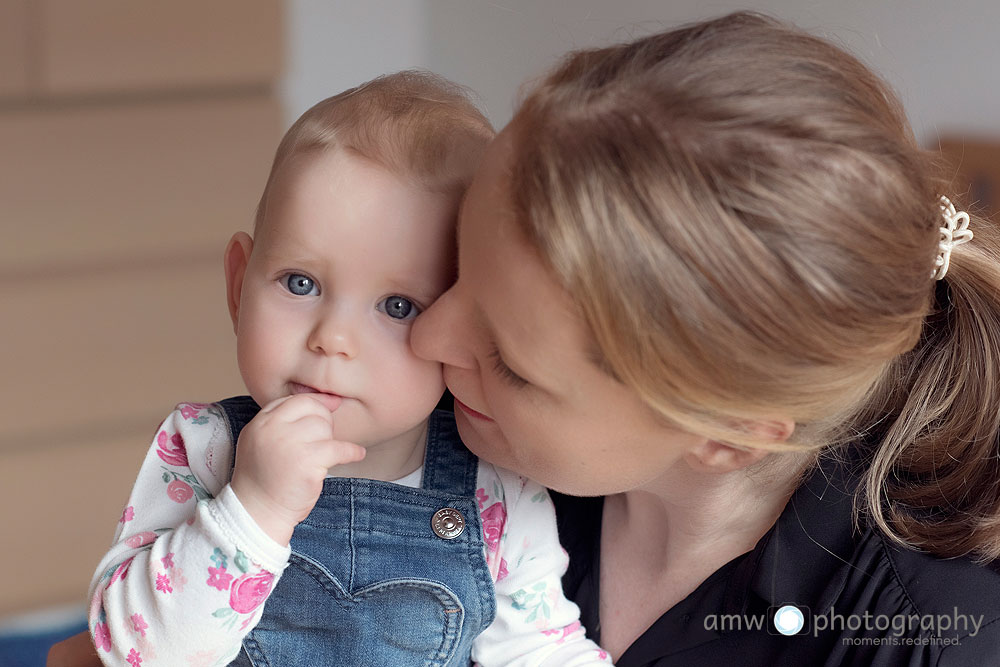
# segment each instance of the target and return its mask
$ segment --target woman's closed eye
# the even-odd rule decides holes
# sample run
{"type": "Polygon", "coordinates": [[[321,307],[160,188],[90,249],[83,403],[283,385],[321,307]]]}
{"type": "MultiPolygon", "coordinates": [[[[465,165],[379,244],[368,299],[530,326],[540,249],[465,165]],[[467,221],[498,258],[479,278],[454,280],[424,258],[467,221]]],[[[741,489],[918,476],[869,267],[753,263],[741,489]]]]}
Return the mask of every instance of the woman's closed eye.
{"type": "Polygon", "coordinates": [[[528,384],[528,381],[523,378],[511,369],[502,358],[498,347],[494,346],[489,355],[493,362],[494,370],[499,376],[510,384],[516,387],[522,387],[528,384]]]}
{"type": "Polygon", "coordinates": [[[284,275],[280,278],[280,282],[285,289],[292,294],[298,296],[318,296],[320,293],[319,286],[313,279],[306,275],[298,273],[291,272],[284,275]]]}
{"type": "Polygon", "coordinates": [[[417,316],[421,310],[413,301],[405,297],[398,295],[392,295],[385,298],[377,304],[376,308],[387,315],[391,318],[402,321],[411,320],[417,316]]]}

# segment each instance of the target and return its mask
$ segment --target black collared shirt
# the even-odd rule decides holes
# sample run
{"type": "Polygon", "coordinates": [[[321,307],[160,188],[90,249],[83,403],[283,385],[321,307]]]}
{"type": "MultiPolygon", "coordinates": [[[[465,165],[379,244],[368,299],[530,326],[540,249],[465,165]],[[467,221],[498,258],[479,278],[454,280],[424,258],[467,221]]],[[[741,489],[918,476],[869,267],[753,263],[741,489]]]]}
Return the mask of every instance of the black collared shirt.
{"type": "MultiPolygon", "coordinates": [[[[736,665],[875,666],[917,665],[987,667],[1000,665],[1000,573],[964,558],[945,560],[894,546],[873,528],[855,529],[852,514],[852,491],[856,482],[843,465],[827,460],[800,486],[771,530],[763,536],[754,549],[722,566],[686,598],[667,611],[615,662],[618,667],[684,667],[736,665]],[[786,609],[778,617],[786,633],[795,629],[801,613],[802,630],[787,636],[778,631],[774,617],[784,605],[793,605],[798,611],[786,609]]],[[[582,620],[590,636],[600,642],[599,595],[599,552],[603,498],[573,498],[554,493],[561,539],[572,560],[563,581],[566,594],[581,607],[582,620]]]]}

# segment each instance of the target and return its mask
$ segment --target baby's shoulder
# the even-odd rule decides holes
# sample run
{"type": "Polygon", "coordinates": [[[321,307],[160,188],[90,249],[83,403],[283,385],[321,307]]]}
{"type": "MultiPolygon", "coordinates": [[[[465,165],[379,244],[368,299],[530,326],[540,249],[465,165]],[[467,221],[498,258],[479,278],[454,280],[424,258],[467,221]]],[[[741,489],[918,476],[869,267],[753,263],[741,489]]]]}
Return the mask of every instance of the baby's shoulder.
{"type": "Polygon", "coordinates": [[[506,506],[511,507],[523,502],[538,504],[544,503],[552,505],[551,498],[546,488],[539,484],[513,471],[493,465],[480,459],[479,466],[477,488],[477,497],[481,508],[496,502],[501,502],[506,506]]]}

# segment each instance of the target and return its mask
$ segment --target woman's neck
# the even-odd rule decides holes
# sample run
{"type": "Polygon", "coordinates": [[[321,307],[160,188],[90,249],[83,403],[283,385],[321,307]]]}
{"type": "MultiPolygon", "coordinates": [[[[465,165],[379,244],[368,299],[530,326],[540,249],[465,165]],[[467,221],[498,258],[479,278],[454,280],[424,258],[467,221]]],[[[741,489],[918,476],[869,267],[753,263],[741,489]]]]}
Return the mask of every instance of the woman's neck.
{"type": "Polygon", "coordinates": [[[601,566],[601,642],[615,659],[656,619],[696,589],[709,576],[732,559],[751,550],[776,521],[800,479],[809,457],[782,455],[782,459],[759,464],[753,469],[721,474],[698,472],[681,462],[654,484],[606,498],[602,523],[601,566]]]}
{"type": "Polygon", "coordinates": [[[719,474],[695,471],[681,461],[662,478],[641,488],[611,497],[609,511],[615,513],[622,528],[656,549],[658,570],[673,570],[672,564],[700,560],[708,554],[719,554],[711,559],[722,561],[720,565],[751,549],[775,522],[801,478],[808,458],[782,455],[782,459],[773,462],[770,457],[751,469],[719,474]]]}

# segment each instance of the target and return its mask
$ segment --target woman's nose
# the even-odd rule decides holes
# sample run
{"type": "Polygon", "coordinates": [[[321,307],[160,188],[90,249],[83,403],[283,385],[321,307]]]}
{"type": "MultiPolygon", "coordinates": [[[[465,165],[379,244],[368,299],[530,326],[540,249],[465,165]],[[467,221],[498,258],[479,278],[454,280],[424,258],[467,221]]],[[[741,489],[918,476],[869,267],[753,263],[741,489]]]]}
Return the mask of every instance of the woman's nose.
{"type": "Polygon", "coordinates": [[[465,307],[463,294],[454,286],[443,294],[425,311],[416,318],[412,327],[410,340],[413,351],[418,357],[452,366],[470,369],[475,368],[474,346],[477,342],[475,336],[476,331],[469,318],[469,309],[465,307]]]}
{"type": "Polygon", "coordinates": [[[333,356],[337,355],[350,359],[356,358],[360,350],[360,334],[357,323],[358,317],[352,317],[349,313],[332,313],[319,319],[313,327],[307,340],[308,349],[312,352],[326,356],[333,356]]]}

